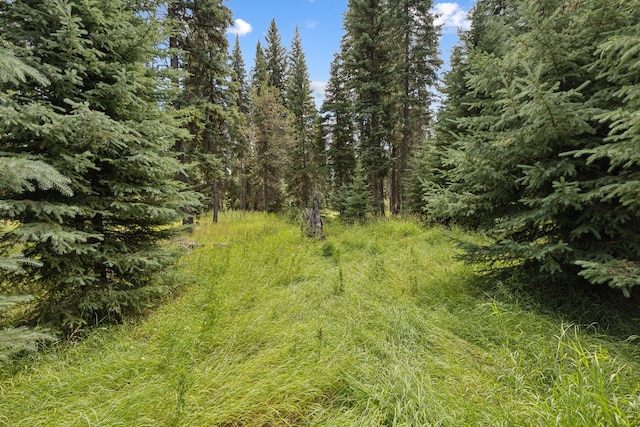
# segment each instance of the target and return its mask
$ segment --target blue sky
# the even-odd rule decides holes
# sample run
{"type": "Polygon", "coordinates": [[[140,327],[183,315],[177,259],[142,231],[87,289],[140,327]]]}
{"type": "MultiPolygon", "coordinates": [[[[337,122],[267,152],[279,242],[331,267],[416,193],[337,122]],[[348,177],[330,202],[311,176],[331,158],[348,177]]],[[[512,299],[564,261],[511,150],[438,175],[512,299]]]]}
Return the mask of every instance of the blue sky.
{"type": "MultiPolygon", "coordinates": [[[[340,40],[343,34],[342,22],[347,6],[347,0],[229,0],[225,3],[232,11],[235,24],[229,31],[228,36],[232,46],[235,41],[236,34],[240,36],[240,43],[243,56],[248,68],[253,66],[256,45],[259,40],[265,46],[265,36],[272,18],[276,20],[277,27],[282,37],[282,44],[288,49],[297,24],[300,30],[304,50],[316,99],[319,103],[322,96],[322,90],[329,77],[329,69],[334,53],[338,51],[340,40]]],[[[456,2],[435,1],[434,12],[441,16],[437,22],[443,25],[443,35],[441,39],[441,48],[443,59],[447,60],[450,49],[457,41],[457,28],[468,28],[466,13],[472,6],[475,0],[460,0],[456,2]]]]}

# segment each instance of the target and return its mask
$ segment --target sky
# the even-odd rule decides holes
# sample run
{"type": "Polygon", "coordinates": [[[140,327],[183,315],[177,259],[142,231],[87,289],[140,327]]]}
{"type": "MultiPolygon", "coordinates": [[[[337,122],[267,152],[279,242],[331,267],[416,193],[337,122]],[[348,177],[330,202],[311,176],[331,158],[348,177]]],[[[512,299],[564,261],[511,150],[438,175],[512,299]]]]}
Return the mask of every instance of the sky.
{"type": "MultiPolygon", "coordinates": [[[[275,19],[283,44],[289,51],[296,25],[299,29],[317,105],[321,103],[324,87],[329,78],[330,64],[335,53],[339,50],[341,37],[344,33],[342,24],[344,14],[347,8],[347,0],[226,0],[226,6],[230,8],[233,14],[234,25],[228,31],[230,46],[234,46],[236,35],[238,35],[243,56],[248,69],[253,66],[257,42],[261,43],[264,49],[266,44],[265,39],[271,20],[275,19]]],[[[439,15],[435,23],[443,25],[440,47],[444,61],[448,60],[450,50],[457,42],[457,28],[468,29],[469,23],[465,16],[476,0],[460,0],[454,2],[435,1],[432,10],[439,15]]]]}

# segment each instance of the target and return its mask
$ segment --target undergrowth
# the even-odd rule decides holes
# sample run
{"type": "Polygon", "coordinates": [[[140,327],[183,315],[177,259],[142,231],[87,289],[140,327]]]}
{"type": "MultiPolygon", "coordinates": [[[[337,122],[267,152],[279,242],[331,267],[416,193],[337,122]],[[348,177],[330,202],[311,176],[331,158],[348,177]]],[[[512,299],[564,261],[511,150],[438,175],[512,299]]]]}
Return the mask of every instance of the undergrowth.
{"type": "Polygon", "coordinates": [[[632,426],[640,424],[640,354],[635,336],[608,335],[605,327],[577,323],[569,316],[541,309],[525,296],[510,292],[504,285],[482,283],[469,267],[457,262],[453,240],[481,238],[456,230],[432,228],[426,230],[408,220],[382,220],[362,225],[344,226],[336,221],[325,221],[326,240],[305,239],[297,226],[276,215],[225,213],[217,225],[201,224],[192,237],[198,242],[183,258],[178,275],[186,290],[141,321],[100,329],[82,342],[59,346],[21,361],[19,366],[0,374],[0,424],[15,426],[482,426],[632,426]]]}

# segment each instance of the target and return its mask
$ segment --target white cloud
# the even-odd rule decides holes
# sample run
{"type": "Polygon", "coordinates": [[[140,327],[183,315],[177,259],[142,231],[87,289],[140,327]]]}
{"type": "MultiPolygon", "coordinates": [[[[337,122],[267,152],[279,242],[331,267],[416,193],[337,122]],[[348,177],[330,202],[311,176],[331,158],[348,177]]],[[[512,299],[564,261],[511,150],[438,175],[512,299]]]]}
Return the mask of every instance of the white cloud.
{"type": "Polygon", "coordinates": [[[317,28],[318,24],[319,24],[318,21],[307,21],[304,23],[304,27],[309,29],[313,29],[317,28]]]}
{"type": "Polygon", "coordinates": [[[444,3],[439,3],[434,5],[432,11],[437,17],[434,22],[437,25],[443,25],[444,31],[454,28],[465,30],[470,30],[471,21],[467,17],[467,11],[463,10],[459,4],[455,3],[446,2],[444,3]]]}
{"type": "Polygon", "coordinates": [[[312,92],[312,96],[317,100],[321,101],[324,99],[327,82],[316,81],[312,81],[311,80],[310,85],[312,92]]]}
{"type": "Polygon", "coordinates": [[[241,19],[237,19],[234,21],[234,25],[227,30],[227,33],[231,34],[235,34],[241,36],[248,34],[252,31],[252,25],[245,21],[241,19]]]}

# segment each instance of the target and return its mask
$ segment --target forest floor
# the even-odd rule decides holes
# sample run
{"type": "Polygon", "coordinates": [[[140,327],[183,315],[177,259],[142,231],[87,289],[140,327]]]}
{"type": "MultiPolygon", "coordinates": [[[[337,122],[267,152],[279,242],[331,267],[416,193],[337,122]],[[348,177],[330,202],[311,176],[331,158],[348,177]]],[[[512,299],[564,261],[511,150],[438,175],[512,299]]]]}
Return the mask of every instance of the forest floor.
{"type": "Polygon", "coordinates": [[[376,220],[366,225],[344,226],[337,221],[326,221],[325,240],[303,238],[300,228],[277,215],[224,213],[218,225],[200,224],[191,237],[197,243],[183,255],[176,275],[181,291],[143,318],[94,331],[81,342],[64,344],[24,359],[19,365],[0,373],[0,426],[566,426],[640,426],[640,351],[638,314],[607,315],[607,308],[583,306],[568,311],[476,275],[473,269],[456,260],[455,240],[481,240],[480,236],[443,228],[424,228],[409,220],[376,220]]]}

